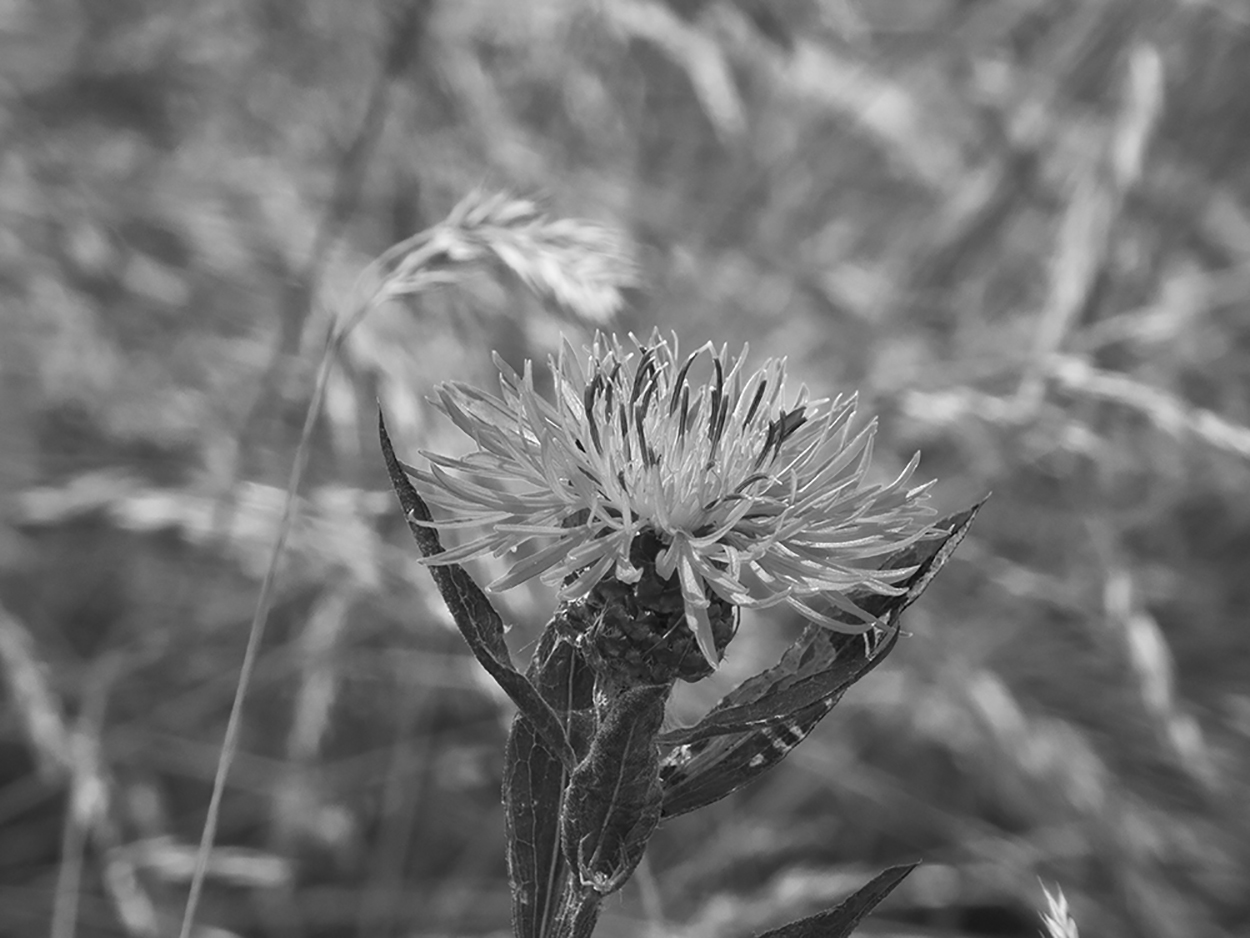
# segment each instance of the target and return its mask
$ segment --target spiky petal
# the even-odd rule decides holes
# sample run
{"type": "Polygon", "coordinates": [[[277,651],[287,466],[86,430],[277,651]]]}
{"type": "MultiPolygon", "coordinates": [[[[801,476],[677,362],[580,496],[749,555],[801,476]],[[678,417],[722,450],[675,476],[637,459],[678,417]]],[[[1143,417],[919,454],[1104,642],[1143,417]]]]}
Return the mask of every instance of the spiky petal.
{"type": "Polygon", "coordinates": [[[478,451],[460,459],[426,453],[430,469],[410,471],[426,498],[452,515],[440,527],[482,526],[485,533],[426,562],[448,564],[487,554],[502,556],[531,541],[541,544],[490,586],[501,591],[535,577],[558,586],[563,599],[583,598],[609,573],[621,583],[637,583],[642,571],[629,558],[637,537],[652,534],[661,544],[654,558],[656,574],[681,586],[686,622],[710,664],[719,660],[710,621],[708,589],[728,603],[752,609],[787,603],[811,620],[842,631],[866,630],[874,620],[847,596],[855,590],[892,595],[911,569],[878,570],[879,560],[927,534],[926,485],[910,486],[918,456],[890,483],[868,484],[875,421],[853,430],[854,397],[808,401],[805,388],[787,404],[784,359],[770,359],[749,376],[743,369],[746,349],[738,357],[706,345],[682,359],[675,341],[655,335],[645,342],[597,336],[582,356],[567,343],[551,366],[553,401],[536,392],[531,362],[518,374],[499,358],[500,397],[457,382],[439,386],[437,404],[477,445],[478,451]]]}

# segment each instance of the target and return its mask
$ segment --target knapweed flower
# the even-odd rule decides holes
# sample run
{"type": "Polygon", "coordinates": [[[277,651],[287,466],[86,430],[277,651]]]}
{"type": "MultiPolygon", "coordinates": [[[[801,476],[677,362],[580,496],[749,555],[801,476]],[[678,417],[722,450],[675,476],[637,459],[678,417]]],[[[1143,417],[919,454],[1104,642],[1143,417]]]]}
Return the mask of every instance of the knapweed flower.
{"type": "Polygon", "coordinates": [[[502,556],[531,541],[541,544],[489,587],[501,591],[538,576],[571,601],[586,597],[605,577],[626,585],[640,582],[639,544],[649,544],[655,575],[679,588],[685,622],[711,666],[720,659],[708,611],[717,598],[736,607],[761,608],[786,603],[809,619],[843,632],[867,629],[874,621],[851,597],[866,593],[894,595],[913,568],[878,570],[882,558],[929,534],[926,485],[910,486],[918,456],[889,484],[867,483],[875,422],[853,431],[854,397],[809,401],[804,388],[790,404],[785,403],[785,360],[771,359],[750,376],[743,369],[744,358],[706,345],[682,359],[676,344],[657,335],[644,343],[631,336],[627,343],[600,334],[581,356],[567,343],[551,366],[553,401],[536,392],[531,362],[520,376],[497,356],[502,393],[499,397],[458,382],[439,386],[436,404],[477,444],[478,451],[460,459],[426,453],[430,469],[409,469],[424,497],[450,514],[438,527],[481,526],[484,533],[425,562],[452,563],[487,554],[502,556]]]}

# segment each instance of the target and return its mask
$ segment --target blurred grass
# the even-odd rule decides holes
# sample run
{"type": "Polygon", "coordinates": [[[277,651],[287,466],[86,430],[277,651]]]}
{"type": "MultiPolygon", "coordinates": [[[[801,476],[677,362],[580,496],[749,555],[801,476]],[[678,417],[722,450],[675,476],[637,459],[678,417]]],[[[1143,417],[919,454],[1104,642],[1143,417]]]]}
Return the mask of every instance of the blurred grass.
{"type": "MultiPolygon", "coordinates": [[[[927,861],[862,929],[877,935],[1036,935],[1045,901],[1037,878],[1061,886],[1085,935],[1236,936],[1250,928],[1250,832],[1243,807],[1250,792],[1250,506],[1250,160],[1250,21],[1238,3],[1167,0],[698,3],[313,2],[305,4],[18,2],[0,12],[0,219],[0,701],[0,934],[168,934],[180,913],[249,621],[326,324],[371,256],[438,218],[479,182],[548,194],[556,212],[598,218],[629,231],[641,247],[644,286],[619,329],[675,328],[685,342],[750,342],[757,355],[782,354],[819,395],[858,387],[866,411],[880,414],[883,475],[920,447],[945,510],[995,492],[973,535],[906,622],[913,634],[770,778],[659,832],[644,875],[607,909],[601,934],[746,935],[816,909],[893,862],[927,861]]],[[[516,364],[583,330],[505,280],[482,276],[460,290],[377,311],[354,332],[328,399],[230,784],[201,923],[241,935],[506,934],[508,913],[497,784],[507,708],[450,630],[389,497],[371,431],[377,397],[407,451],[462,446],[422,401],[439,379],[490,379],[489,348],[516,364]]],[[[682,719],[779,654],[793,621],[748,619],[722,672],[674,704],[682,719]]],[[[524,657],[552,598],[521,590],[501,599],[524,657]]]]}

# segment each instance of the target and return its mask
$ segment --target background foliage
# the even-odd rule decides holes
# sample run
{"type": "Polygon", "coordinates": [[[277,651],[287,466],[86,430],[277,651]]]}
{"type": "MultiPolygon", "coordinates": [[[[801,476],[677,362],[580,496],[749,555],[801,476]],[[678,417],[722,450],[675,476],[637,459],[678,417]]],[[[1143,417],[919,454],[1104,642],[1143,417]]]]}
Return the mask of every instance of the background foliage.
{"type": "MultiPolygon", "coordinates": [[[[882,423],[877,460],[884,475],[919,448],[946,512],[994,491],[970,538],[907,621],[913,635],[767,780],[659,832],[644,871],[605,911],[602,935],[744,936],[827,905],[889,863],[926,860],[862,931],[882,935],[1035,935],[1042,879],[1062,885],[1086,934],[1159,938],[1239,935],[1250,929],[1250,629],[1250,306],[1250,12],[1235,0],[792,0],[610,0],[310,2],[13,0],[0,11],[0,665],[0,934],[169,934],[179,917],[243,645],[326,324],[368,258],[439,217],[479,183],[548,195],[555,210],[618,225],[636,240],[644,282],[619,329],[675,329],[688,347],[708,339],[779,354],[820,394],[855,388],[882,423]]],[[[331,387],[231,781],[202,915],[203,934],[284,936],[506,934],[508,917],[498,787],[507,709],[450,629],[389,496],[372,430],[378,399],[407,454],[462,445],[423,403],[438,379],[490,376],[489,348],[518,364],[588,330],[501,278],[480,277],[465,288],[374,312],[352,335],[331,387]]],[[[736,680],[776,659],[795,622],[748,618],[722,672],[678,701],[674,719],[688,719],[736,680]]],[[[502,597],[522,658],[552,603],[537,589],[502,597]]]]}

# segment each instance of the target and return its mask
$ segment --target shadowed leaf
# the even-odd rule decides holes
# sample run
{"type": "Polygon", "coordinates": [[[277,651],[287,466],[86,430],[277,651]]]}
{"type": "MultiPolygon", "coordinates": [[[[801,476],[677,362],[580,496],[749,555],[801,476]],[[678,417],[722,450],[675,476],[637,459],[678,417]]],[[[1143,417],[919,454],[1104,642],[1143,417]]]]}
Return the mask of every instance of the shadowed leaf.
{"type": "MultiPolygon", "coordinates": [[[[560,908],[553,925],[543,938],[590,938],[598,921],[603,896],[593,889],[570,882],[564,893],[560,908]]],[[[576,879],[571,873],[570,879],[576,879]]]]}
{"type": "Polygon", "coordinates": [[[897,628],[875,647],[875,657],[866,658],[866,637],[831,632],[813,623],[798,641],[805,640],[823,656],[842,656],[834,661],[838,674],[850,674],[826,697],[758,726],[742,731],[711,732],[691,742],[677,746],[662,758],[661,777],[664,788],[663,818],[673,817],[713,803],[728,795],[781,761],[830,711],[847,688],[879,663],[892,648],[898,636],[897,628]]]}
{"type": "MultiPolygon", "coordinates": [[[[559,823],[568,773],[557,756],[543,743],[526,717],[519,714],[514,718],[506,749],[503,781],[508,867],[512,891],[514,932],[517,938],[545,938],[559,908],[568,871],[561,848],[559,823]]],[[[580,716],[590,720],[593,701],[593,675],[577,648],[560,635],[560,622],[558,617],[546,626],[526,675],[553,709],[571,721],[580,716]]]]}
{"type": "Polygon", "coordinates": [[[638,686],[621,692],[602,717],[587,754],[570,777],[561,824],[565,855],[581,883],[604,896],[619,889],[634,871],[659,820],[662,796],[659,778],[659,752],[656,740],[671,684],[638,686]]]}
{"type": "MultiPolygon", "coordinates": [[[[504,632],[502,620],[485,595],[461,565],[450,564],[429,567],[436,584],[449,609],[458,628],[476,658],[514,702],[531,723],[536,733],[567,768],[571,769],[575,761],[573,751],[558,716],[526,678],[515,669],[503,638],[504,632]]],[[[427,557],[444,551],[437,531],[419,522],[432,520],[427,506],[413,487],[396,457],[386,429],[383,415],[379,411],[379,431],[381,446],[390,479],[405,513],[405,517],[421,551],[427,557]]]]}
{"type": "Polygon", "coordinates": [[[884,660],[898,639],[898,622],[903,611],[923,592],[966,534],[981,502],[934,525],[947,531],[946,535],[920,542],[888,558],[884,566],[918,566],[901,595],[890,597],[856,597],[857,603],[881,618],[883,627],[861,635],[840,634],[811,623],[774,667],[745,681],[727,695],[705,718],[693,727],[662,734],[660,743],[676,746],[662,758],[661,775],[665,790],[663,816],[674,817],[719,800],[781,761],[835,705],[848,688],[884,660]]]}
{"type": "Polygon", "coordinates": [[[888,895],[919,863],[891,867],[880,874],[834,909],[800,920],[760,934],[756,938],[843,938],[851,934],[865,916],[888,895]]]}
{"type": "Polygon", "coordinates": [[[907,591],[897,596],[866,595],[853,597],[862,608],[883,620],[881,631],[849,636],[812,625],[808,627],[774,667],[743,682],[718,703],[696,726],[663,734],[660,741],[665,744],[678,744],[787,721],[813,704],[824,702],[830,707],[850,685],[883,659],[893,645],[892,637],[885,646],[878,645],[881,632],[893,636],[901,613],[924,591],[966,533],[981,504],[942,520],[935,525],[949,533],[911,545],[887,559],[882,568],[919,567],[903,585],[907,591]]]}

